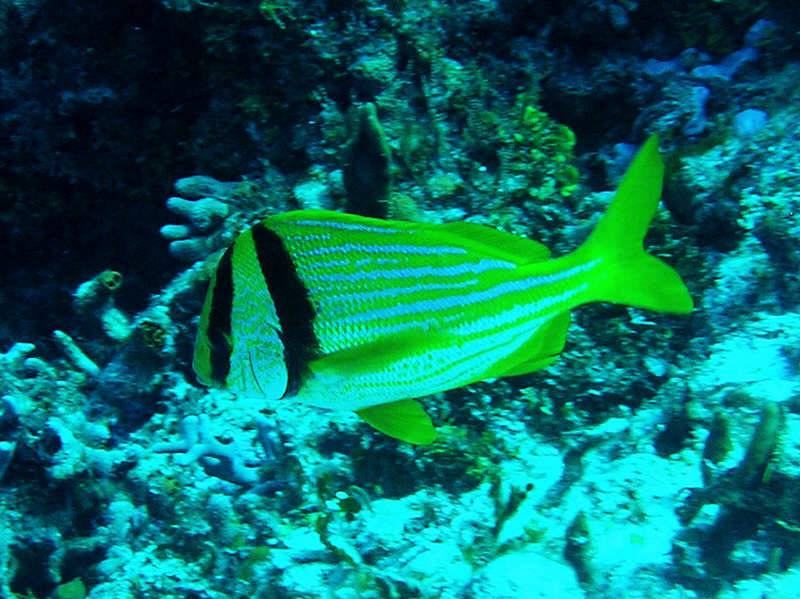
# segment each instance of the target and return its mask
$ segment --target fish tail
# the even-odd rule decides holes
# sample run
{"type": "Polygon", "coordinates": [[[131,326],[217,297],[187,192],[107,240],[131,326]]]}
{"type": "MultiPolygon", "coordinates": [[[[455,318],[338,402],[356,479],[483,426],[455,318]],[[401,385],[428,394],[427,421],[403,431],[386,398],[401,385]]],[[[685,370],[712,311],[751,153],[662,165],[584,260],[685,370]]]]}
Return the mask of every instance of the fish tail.
{"type": "Polygon", "coordinates": [[[592,270],[598,274],[591,277],[590,292],[593,301],[604,301],[644,308],[667,313],[684,314],[692,311],[693,303],[686,287],[679,274],[666,263],[644,251],[643,240],[656,211],[661,193],[664,165],[658,151],[658,137],[652,134],[637,153],[626,173],[609,207],[588,239],[576,253],[583,261],[600,260],[602,267],[592,270]]]}

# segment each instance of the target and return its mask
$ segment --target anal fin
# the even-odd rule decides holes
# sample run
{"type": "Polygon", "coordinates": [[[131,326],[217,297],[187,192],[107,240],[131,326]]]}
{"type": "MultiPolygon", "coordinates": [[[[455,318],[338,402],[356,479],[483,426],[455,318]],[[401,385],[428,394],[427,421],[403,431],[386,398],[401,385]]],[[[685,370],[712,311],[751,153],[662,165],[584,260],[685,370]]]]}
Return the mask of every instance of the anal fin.
{"type": "Polygon", "coordinates": [[[531,339],[513,354],[524,358],[506,370],[500,372],[495,376],[516,376],[530,373],[548,366],[558,358],[565,345],[567,331],[570,321],[570,316],[567,311],[556,316],[542,326],[531,339]]]}
{"type": "Polygon", "coordinates": [[[356,412],[363,420],[381,432],[391,437],[414,444],[423,445],[432,443],[436,437],[436,432],[430,418],[418,402],[412,399],[408,399],[389,403],[381,404],[361,409],[356,412]]]}

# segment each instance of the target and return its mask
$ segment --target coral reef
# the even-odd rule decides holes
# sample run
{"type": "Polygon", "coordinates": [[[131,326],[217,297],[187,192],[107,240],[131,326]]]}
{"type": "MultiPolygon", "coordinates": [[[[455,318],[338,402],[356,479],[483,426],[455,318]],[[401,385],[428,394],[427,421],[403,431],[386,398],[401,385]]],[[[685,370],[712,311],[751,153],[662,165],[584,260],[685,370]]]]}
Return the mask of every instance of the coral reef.
{"type": "Polygon", "coordinates": [[[800,378],[800,167],[795,134],[800,117],[798,7],[792,0],[768,2],[680,0],[669,5],[618,0],[555,3],[470,0],[464,2],[172,1],[106,3],[33,0],[0,5],[0,132],[6,144],[0,166],[0,229],[5,243],[0,308],[0,597],[11,599],[358,597],[485,598],[537,597],[794,598],[800,577],[800,378]],[[189,365],[203,290],[223,248],[242,230],[271,213],[297,208],[323,208],[434,222],[468,220],[537,239],[559,254],[583,241],[643,137],[659,132],[667,168],[663,201],[646,244],[685,275],[698,309],[684,320],[601,304],[576,313],[562,359],[535,374],[486,382],[423,399],[442,435],[431,447],[415,448],[384,438],[349,415],[200,387],[189,365]]]}
{"type": "Polygon", "coordinates": [[[209,428],[209,418],[205,414],[199,417],[187,416],[181,422],[181,441],[170,443],[158,443],[152,449],[157,453],[180,453],[184,454],[176,461],[183,466],[187,466],[198,460],[207,474],[241,485],[254,485],[259,479],[258,473],[250,466],[246,464],[234,445],[221,443],[214,437],[209,428]]]}

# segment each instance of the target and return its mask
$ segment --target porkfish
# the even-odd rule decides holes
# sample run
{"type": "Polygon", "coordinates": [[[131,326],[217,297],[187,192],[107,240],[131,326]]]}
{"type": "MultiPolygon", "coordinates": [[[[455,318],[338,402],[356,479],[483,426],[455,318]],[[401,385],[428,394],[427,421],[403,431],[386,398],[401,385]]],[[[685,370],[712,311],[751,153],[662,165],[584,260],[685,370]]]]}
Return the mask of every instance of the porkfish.
{"type": "Polygon", "coordinates": [[[643,250],[643,239],[659,203],[664,167],[653,135],[637,153],[606,211],[584,244],[568,255],[554,259],[541,243],[468,222],[429,224],[376,219],[322,210],[299,210],[271,216],[238,236],[221,258],[211,278],[199,322],[193,360],[194,369],[201,383],[271,400],[283,398],[326,408],[353,410],[366,422],[389,436],[416,444],[432,443],[436,434],[430,418],[415,399],[490,378],[522,375],[549,366],[563,350],[571,308],[591,302],[609,302],[675,314],[690,313],[694,304],[677,271],[643,250]]]}

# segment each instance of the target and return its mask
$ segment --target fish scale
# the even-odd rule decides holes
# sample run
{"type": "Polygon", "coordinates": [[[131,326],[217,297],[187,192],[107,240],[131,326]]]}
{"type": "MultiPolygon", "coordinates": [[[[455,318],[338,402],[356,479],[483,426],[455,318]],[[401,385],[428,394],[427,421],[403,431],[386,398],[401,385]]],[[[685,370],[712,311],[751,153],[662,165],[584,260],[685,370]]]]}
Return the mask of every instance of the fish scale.
{"type": "Polygon", "coordinates": [[[259,309],[254,309],[255,305],[250,298],[257,297],[269,297],[269,291],[265,280],[260,275],[260,269],[248,231],[236,240],[234,247],[239,268],[235,269],[233,278],[234,296],[232,307],[232,320],[239,323],[237,334],[239,342],[234,344],[230,361],[244,371],[239,373],[238,380],[247,381],[248,385],[242,390],[248,393],[253,393],[257,391],[266,396],[279,396],[284,393],[287,383],[287,371],[283,358],[283,344],[280,337],[281,328],[274,303],[268,302],[258,304],[259,309]],[[257,379],[248,375],[253,368],[264,374],[257,379]]]}
{"type": "MultiPolygon", "coordinates": [[[[345,349],[366,341],[373,342],[384,336],[413,331],[425,331],[438,319],[447,317],[444,309],[456,310],[460,290],[467,294],[465,287],[483,288],[493,284],[489,277],[477,278],[482,274],[497,270],[509,270],[516,267],[513,263],[472,256],[465,248],[432,243],[431,235],[407,225],[399,228],[388,222],[380,222],[380,226],[344,228],[340,226],[322,234],[326,223],[298,217],[299,229],[309,228],[308,236],[294,234],[285,237],[287,249],[295,258],[299,275],[309,290],[309,294],[318,314],[314,326],[323,352],[345,349]],[[322,248],[307,249],[309,241],[327,244],[322,248]],[[312,258],[325,255],[325,261],[317,261],[312,258]],[[417,318],[419,313],[425,313],[427,318],[417,318]],[[362,334],[354,337],[353,330],[362,334]]],[[[287,224],[275,228],[279,233],[287,224]]]]}

